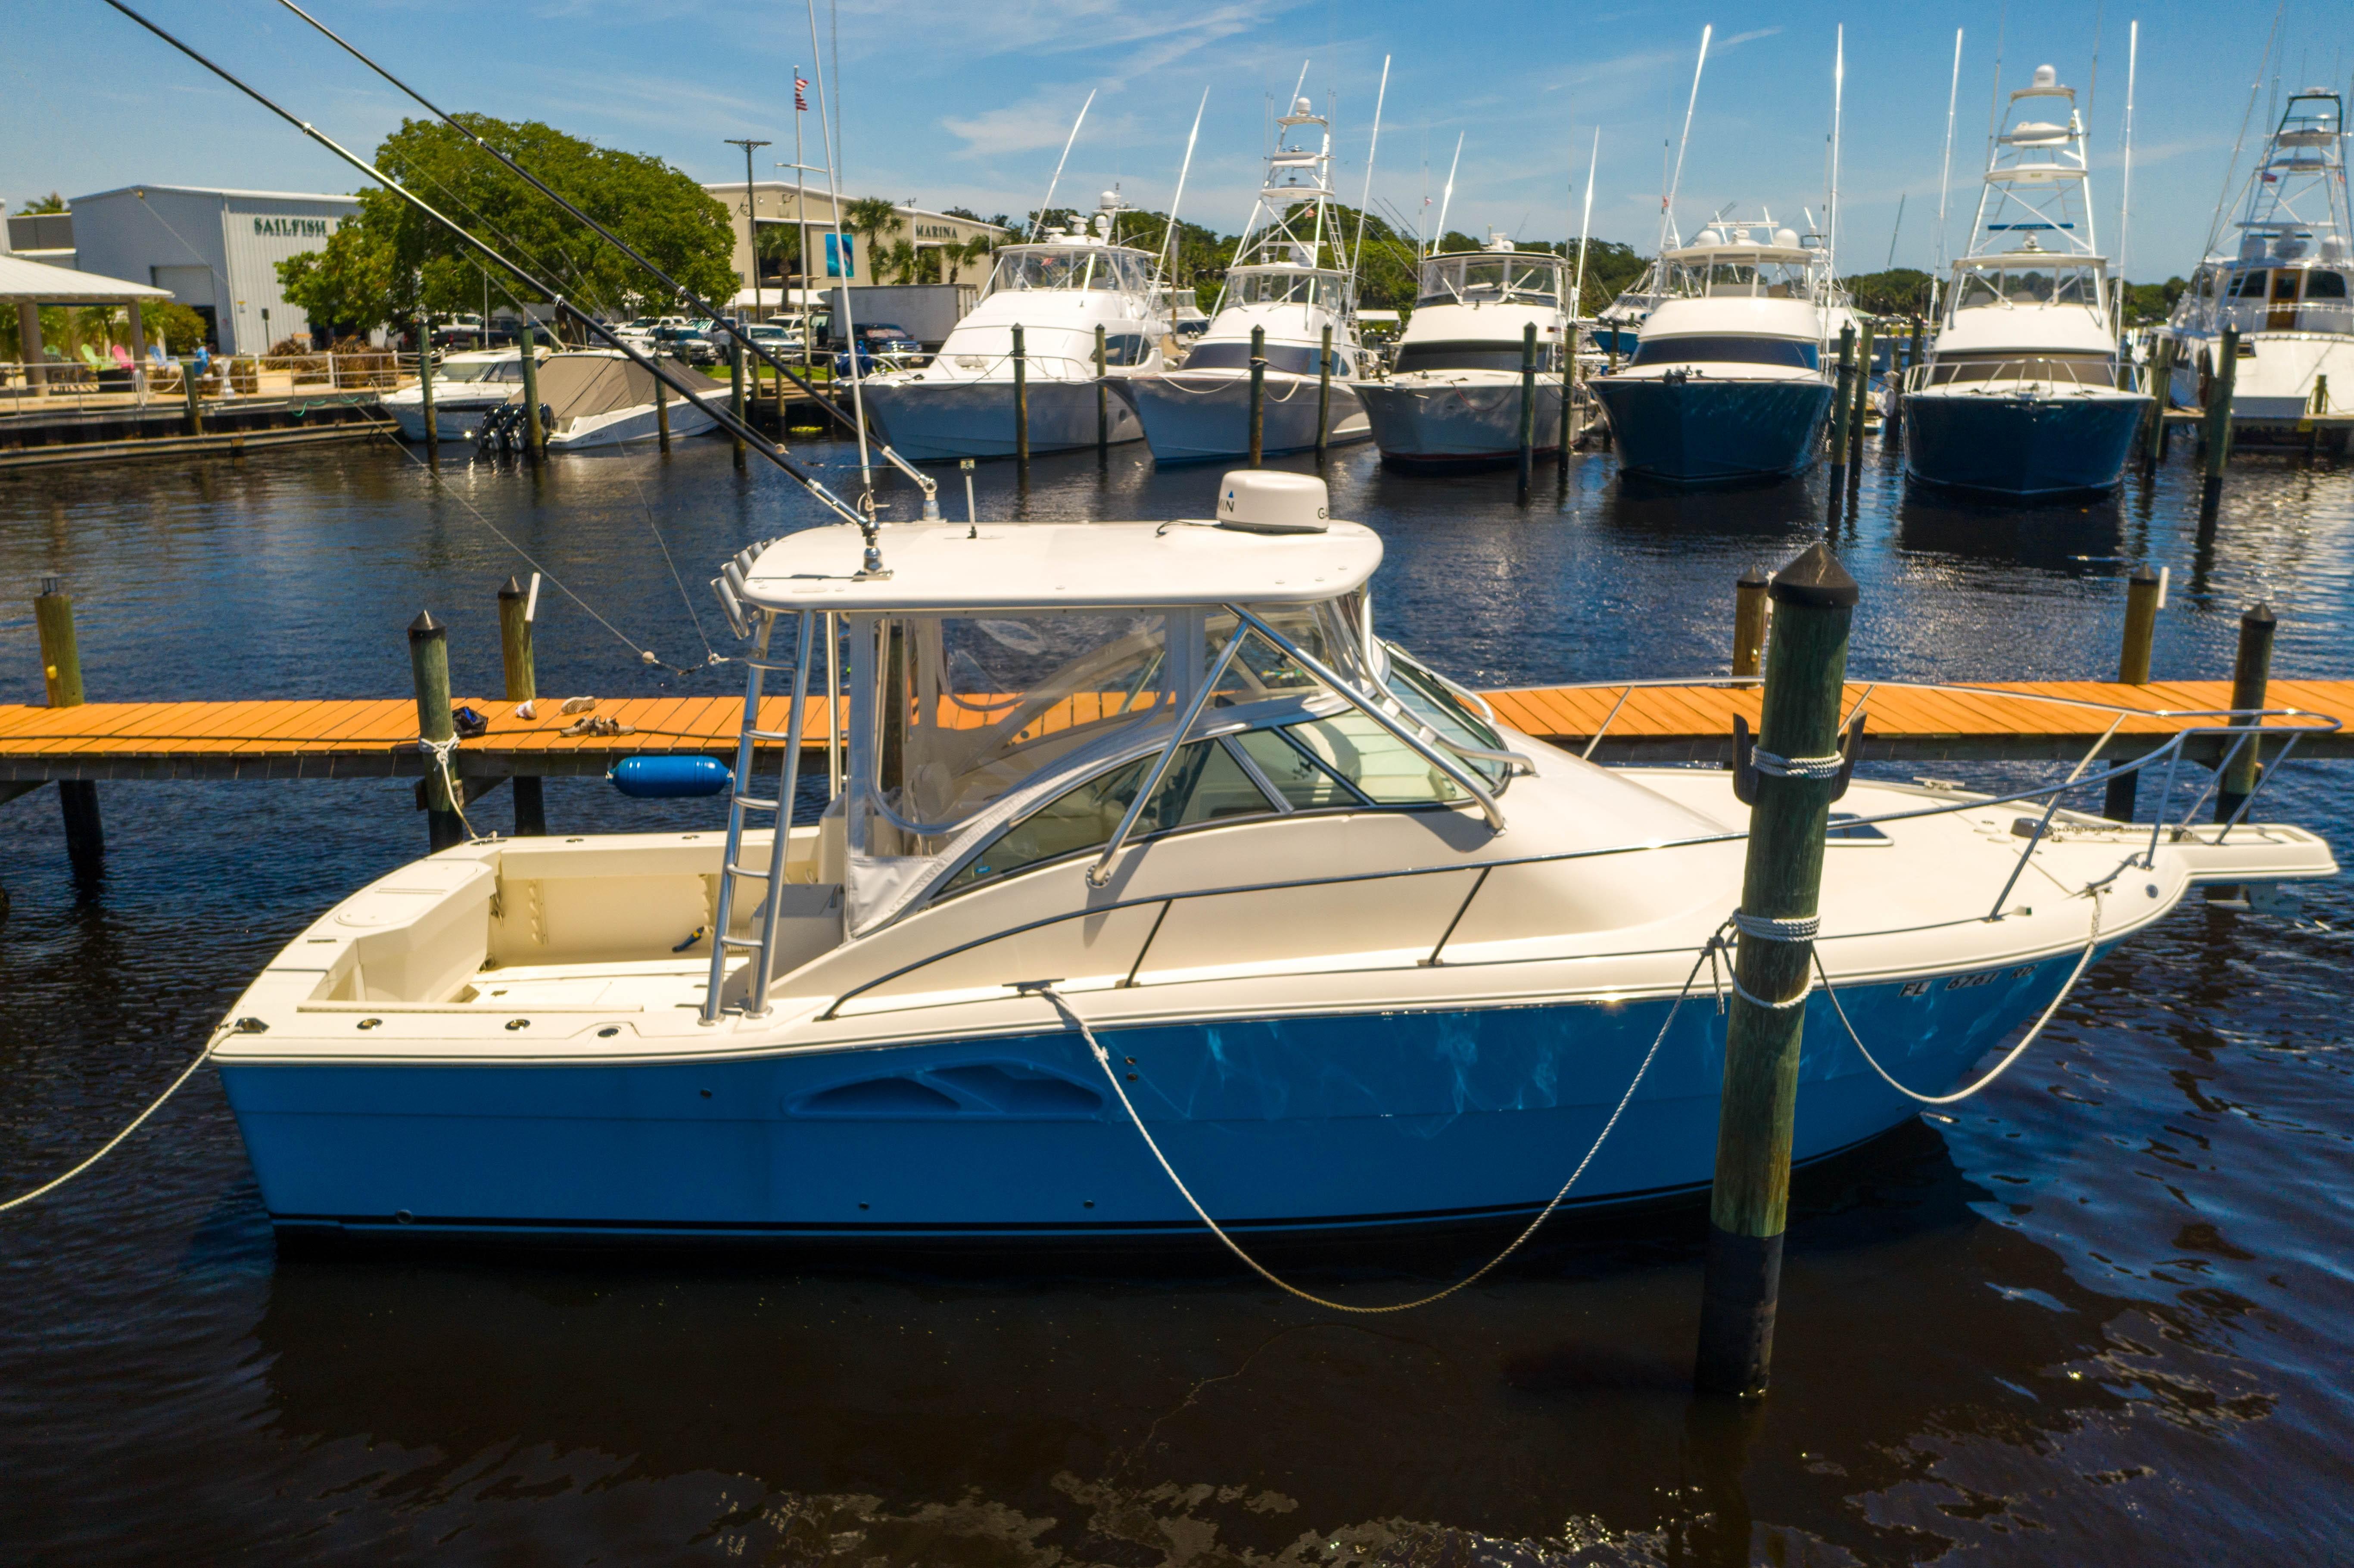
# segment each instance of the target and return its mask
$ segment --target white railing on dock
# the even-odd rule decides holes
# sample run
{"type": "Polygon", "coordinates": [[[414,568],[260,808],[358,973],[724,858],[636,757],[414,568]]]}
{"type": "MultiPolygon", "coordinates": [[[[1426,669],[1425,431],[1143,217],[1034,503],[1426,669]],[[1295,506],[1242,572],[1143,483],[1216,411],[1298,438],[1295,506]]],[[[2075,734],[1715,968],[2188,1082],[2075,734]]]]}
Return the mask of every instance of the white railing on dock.
{"type": "MultiPolygon", "coordinates": [[[[190,366],[184,360],[155,361],[152,359],[127,368],[111,363],[98,368],[80,360],[30,364],[0,361],[0,421],[81,412],[99,413],[185,400],[190,366]]],[[[387,392],[414,384],[418,377],[418,355],[387,349],[347,353],[217,356],[196,378],[196,395],[207,402],[240,397],[346,397],[387,392]]]]}

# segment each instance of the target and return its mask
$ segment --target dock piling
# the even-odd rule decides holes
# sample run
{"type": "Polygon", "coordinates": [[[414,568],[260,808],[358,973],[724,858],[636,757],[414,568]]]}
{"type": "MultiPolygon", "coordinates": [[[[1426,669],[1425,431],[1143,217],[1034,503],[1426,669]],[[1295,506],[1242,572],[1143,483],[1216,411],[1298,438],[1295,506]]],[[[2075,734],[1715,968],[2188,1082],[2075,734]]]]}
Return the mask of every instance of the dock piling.
{"type": "Polygon", "coordinates": [[[1532,460],[1535,417],[1535,384],[1537,359],[1537,327],[1533,322],[1524,323],[1521,373],[1521,400],[1518,429],[1518,465],[1517,482],[1518,499],[1524,503],[1529,499],[1532,482],[1532,460]]]}
{"type": "Polygon", "coordinates": [[[1840,510],[1845,489],[1848,460],[1850,383],[1855,336],[1854,327],[1850,324],[1841,329],[1835,382],[1830,439],[1829,513],[1836,519],[1840,510]]]}
{"type": "MultiPolygon", "coordinates": [[[[2140,685],[2149,683],[2156,617],[2159,605],[2161,579],[2158,572],[2145,564],[2134,571],[2128,581],[2126,612],[2117,676],[2119,683],[2140,685]]],[[[2132,821],[2136,807],[2138,773],[2125,773],[2108,781],[2102,813],[2111,821],[2132,821]]]]}
{"type": "Polygon", "coordinates": [[[1331,375],[1332,361],[1332,328],[1329,323],[1322,329],[1321,353],[1320,360],[1319,396],[1315,445],[1315,459],[1320,464],[1327,454],[1331,401],[1331,375]]]}
{"type": "Polygon", "coordinates": [[[1250,344],[1247,420],[1248,424],[1247,467],[1256,468],[1263,466],[1263,443],[1266,361],[1264,325],[1252,327],[1250,344]]]}
{"type": "Polygon", "coordinates": [[[439,440],[433,387],[433,372],[429,317],[420,313],[418,323],[419,386],[423,439],[429,456],[437,456],[439,440]]]}
{"type": "Polygon", "coordinates": [[[1874,343],[1874,327],[1869,317],[1863,319],[1859,341],[1850,423],[1849,478],[1851,484],[1860,483],[1867,415],[1870,405],[1871,376],[1874,343]]]}
{"type": "MultiPolygon", "coordinates": [[[[2232,707],[2242,715],[2265,707],[2276,620],[2267,603],[2260,601],[2243,613],[2232,676],[2232,707]]],[[[2217,793],[2216,820],[2224,822],[2238,811],[2254,791],[2260,776],[2260,741],[2251,738],[2241,747],[2225,770],[2217,793]]],[[[2261,718],[2236,715],[2232,726],[2260,726],[2261,718]]]]}
{"type": "MultiPolygon", "coordinates": [[[[420,611],[407,631],[418,714],[419,740],[445,746],[453,736],[446,626],[433,618],[429,611],[420,611]]],[[[448,787],[448,776],[428,757],[424,782],[430,852],[437,853],[462,842],[466,834],[448,787]]]]}
{"type": "Polygon", "coordinates": [[[667,404],[667,388],[665,383],[656,376],[654,390],[654,399],[657,428],[658,450],[666,455],[671,450],[671,432],[667,404]]]}
{"type": "Polygon", "coordinates": [[[730,337],[730,411],[739,430],[731,435],[734,466],[740,471],[746,467],[746,445],[739,429],[746,418],[745,357],[743,343],[739,337],[730,337]]]}
{"type": "Polygon", "coordinates": [[[525,409],[525,451],[535,463],[545,455],[546,431],[541,411],[535,335],[529,317],[526,313],[522,320],[520,359],[525,409]]]}
{"type": "Polygon", "coordinates": [[[1734,642],[1731,673],[1737,677],[1755,677],[1759,673],[1761,652],[1766,637],[1768,578],[1761,564],[1752,564],[1737,580],[1734,642]]]}
{"type": "Polygon", "coordinates": [[[202,406],[198,377],[194,360],[184,356],[180,362],[188,434],[192,437],[202,437],[204,433],[202,406]]]}
{"type": "Polygon", "coordinates": [[[1573,315],[1564,329],[1559,440],[1557,449],[1557,476],[1565,483],[1569,471],[1572,445],[1575,433],[1574,388],[1576,328],[1573,315]]]}
{"type": "MultiPolygon", "coordinates": [[[[529,592],[512,575],[497,591],[505,695],[509,701],[519,703],[536,699],[533,620],[535,615],[537,575],[529,592]]],[[[511,779],[514,796],[515,837],[545,836],[544,782],[540,776],[518,774],[511,779]]]]}
{"type": "Polygon", "coordinates": [[[1026,354],[1023,326],[1016,323],[1012,328],[1012,347],[1013,391],[1014,406],[1014,440],[1016,459],[1025,469],[1030,458],[1026,354]]]}
{"type": "MultiPolygon", "coordinates": [[[[55,708],[80,706],[85,700],[71,597],[64,593],[61,577],[45,575],[34,604],[48,706],[55,708]]],[[[79,870],[93,867],[102,856],[104,842],[102,821],[94,782],[85,779],[61,779],[58,786],[69,859],[79,870]]]]}
{"type": "Polygon", "coordinates": [[[1108,456],[1109,419],[1108,400],[1108,397],[1107,376],[1107,329],[1101,323],[1095,329],[1096,408],[1097,428],[1096,442],[1099,460],[1108,456]]]}
{"type": "Polygon", "coordinates": [[[2232,429],[2231,418],[2239,342],[2239,330],[2227,324],[2221,332],[2217,361],[2209,380],[2202,428],[2205,463],[2200,504],[2201,519],[2212,520],[2217,513],[2231,445],[2232,429]]]}
{"type": "Polygon", "coordinates": [[[2177,345],[2172,337],[2160,337],[2154,345],[2148,369],[2147,388],[2153,397],[2150,423],[2145,431],[2144,469],[2150,472],[2164,460],[2166,445],[2166,416],[2172,369],[2177,345]]]}
{"type": "Polygon", "coordinates": [[[1755,1397],[1767,1385],[1785,1230],[1801,1040],[1833,780],[1828,770],[1838,746],[1850,629],[1860,589],[1826,546],[1819,543],[1780,570],[1769,588],[1778,621],[1769,647],[1751,819],[1729,1020],[1695,1374],[1702,1392],[1755,1397]]]}

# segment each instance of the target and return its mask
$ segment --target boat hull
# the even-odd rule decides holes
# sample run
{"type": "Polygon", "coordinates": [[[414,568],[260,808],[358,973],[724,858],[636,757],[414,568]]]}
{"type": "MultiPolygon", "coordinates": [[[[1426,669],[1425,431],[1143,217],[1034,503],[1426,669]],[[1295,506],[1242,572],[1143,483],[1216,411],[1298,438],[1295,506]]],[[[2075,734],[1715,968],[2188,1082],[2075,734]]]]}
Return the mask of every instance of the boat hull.
{"type": "Polygon", "coordinates": [[[1608,419],[1623,472],[1677,484],[1723,483],[1787,477],[1803,471],[1811,461],[1833,397],[1830,385],[1818,379],[1746,380],[1696,376],[1690,378],[1603,376],[1590,384],[1608,419]]]}
{"type": "MultiPolygon", "coordinates": [[[[1012,382],[875,382],[861,388],[864,407],[894,450],[911,461],[1016,457],[1014,393],[1012,382]]],[[[1098,403],[1095,381],[1040,380],[1027,384],[1029,448],[1034,454],[1092,448],[1097,443],[1098,403]]],[[[1102,400],[1110,443],[1124,443],[1142,439],[1145,432],[1134,408],[1115,391],[1102,400]]]]}
{"type": "MultiPolygon", "coordinates": [[[[221,1074],[273,1223],[290,1234],[1004,1241],[1173,1236],[1199,1229],[1075,1032],[637,1064],[222,1064],[221,1074]]],[[[1207,1212],[1241,1232],[1295,1234],[1479,1224],[1531,1213],[1553,1198],[1605,1126],[1667,1016],[1669,1001],[1656,999],[1186,1022],[1099,1031],[1140,1118],[1207,1212]]],[[[1570,1197],[1573,1207],[1645,1201],[1705,1188],[1714,1156],[1725,1025],[1702,991],[1686,1002],[1620,1121],[1570,1197]]],[[[2052,997],[2074,966],[2065,956],[1980,974],[1857,986],[1841,993],[1850,1015],[1892,1071],[1925,1092],[1943,1090],[2052,997]]],[[[1819,996],[1808,1005],[1794,1157],[1818,1159],[1902,1124],[1916,1108],[1873,1075],[1819,996]]]]}
{"type": "MultiPolygon", "coordinates": [[[[1133,377],[1118,384],[1137,411],[1155,459],[1164,463],[1246,457],[1249,448],[1249,380],[1246,374],[1179,371],[1163,375],[1133,377]]],[[[1271,374],[1266,377],[1262,426],[1262,452],[1267,455],[1311,450],[1317,445],[1319,384],[1314,377],[1271,374]]],[[[1369,440],[1372,430],[1353,382],[1334,379],[1330,386],[1327,446],[1369,440]]]]}
{"type": "Polygon", "coordinates": [[[1942,486],[2020,498],[2103,492],[2115,488],[2151,401],[2147,396],[2118,391],[2060,397],[1978,392],[1949,393],[1933,389],[1911,393],[1903,401],[1905,465],[1910,478],[1942,486]]]}
{"type": "MultiPolygon", "coordinates": [[[[659,439],[661,422],[654,405],[648,404],[575,419],[567,429],[547,435],[547,448],[557,451],[583,450],[621,446],[659,439]]],[[[702,434],[716,428],[716,420],[683,398],[669,402],[667,411],[671,435],[676,440],[702,434]]]]}
{"type": "MultiPolygon", "coordinates": [[[[475,440],[488,410],[503,406],[507,400],[504,395],[480,401],[448,401],[437,397],[435,404],[436,440],[460,441],[475,440]]],[[[424,421],[421,402],[386,400],[381,406],[395,420],[403,438],[415,442],[424,440],[424,421]]]]}
{"type": "MultiPolygon", "coordinates": [[[[1386,462],[1405,469],[1468,468],[1510,464],[1517,461],[1522,392],[1516,375],[1508,381],[1435,383],[1428,386],[1372,381],[1357,387],[1373,435],[1386,462]]],[[[1557,378],[1540,378],[1535,388],[1532,451],[1549,454],[1558,451],[1563,392],[1557,378]]]]}

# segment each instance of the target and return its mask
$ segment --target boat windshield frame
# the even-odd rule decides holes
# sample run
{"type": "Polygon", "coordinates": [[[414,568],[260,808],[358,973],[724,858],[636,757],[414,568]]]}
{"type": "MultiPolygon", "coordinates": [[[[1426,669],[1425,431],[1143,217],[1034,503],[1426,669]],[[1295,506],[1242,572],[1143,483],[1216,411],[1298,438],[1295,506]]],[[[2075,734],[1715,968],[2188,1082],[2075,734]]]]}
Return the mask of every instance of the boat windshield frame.
{"type": "Polygon", "coordinates": [[[994,264],[979,297],[984,301],[1000,293],[1074,293],[1095,291],[1143,298],[1150,292],[1153,258],[1130,247],[1087,243],[1048,242],[1001,248],[995,254],[994,264]]]}
{"type": "Polygon", "coordinates": [[[1287,261],[1236,266],[1228,270],[1220,303],[1222,309],[1240,305],[1304,304],[1338,313],[1347,311],[1352,290],[1349,275],[1340,269],[1307,267],[1287,261]]]}
{"type": "Polygon", "coordinates": [[[1947,320],[1964,310],[2004,306],[2015,308],[2080,308],[2102,316],[2110,295],[2105,257],[2037,250],[1981,254],[1956,260],[1946,311],[1947,320]],[[2048,281],[2039,295],[2031,281],[2039,275],[2048,281]]]}
{"type": "Polygon", "coordinates": [[[1423,260],[1417,273],[1417,304],[1527,302],[1558,309],[1564,293],[1564,276],[1571,260],[1547,252],[1482,250],[1442,253],[1423,260]],[[1532,281],[1541,276],[1550,280],[1550,287],[1532,281]]]}

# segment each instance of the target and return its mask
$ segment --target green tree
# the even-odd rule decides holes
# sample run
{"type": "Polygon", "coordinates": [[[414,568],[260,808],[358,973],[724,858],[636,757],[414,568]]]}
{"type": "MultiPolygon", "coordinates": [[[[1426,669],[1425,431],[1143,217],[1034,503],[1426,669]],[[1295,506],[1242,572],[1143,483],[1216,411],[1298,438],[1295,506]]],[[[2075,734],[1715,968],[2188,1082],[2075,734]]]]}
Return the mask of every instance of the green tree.
{"type": "Polygon", "coordinates": [[[1916,269],[1901,268],[1872,273],[1852,275],[1841,281],[1856,311],[1874,316],[1904,317],[1926,313],[1932,280],[1931,274],[1916,269]]]}
{"type": "Polygon", "coordinates": [[[69,210],[67,201],[55,190],[45,196],[28,199],[18,209],[18,215],[63,214],[69,210]]]}
{"type": "Polygon", "coordinates": [[[854,265],[858,254],[864,254],[870,281],[881,282],[889,261],[888,237],[904,227],[904,218],[894,203],[884,197],[856,198],[844,203],[842,209],[843,228],[863,241],[853,254],[854,265]]]}
{"type": "Polygon", "coordinates": [[[392,321],[396,298],[394,277],[396,260],[393,244],[359,222],[345,222],[330,237],[324,250],[305,251],[275,264],[286,300],[303,310],[313,327],[362,334],[392,321]]]}

